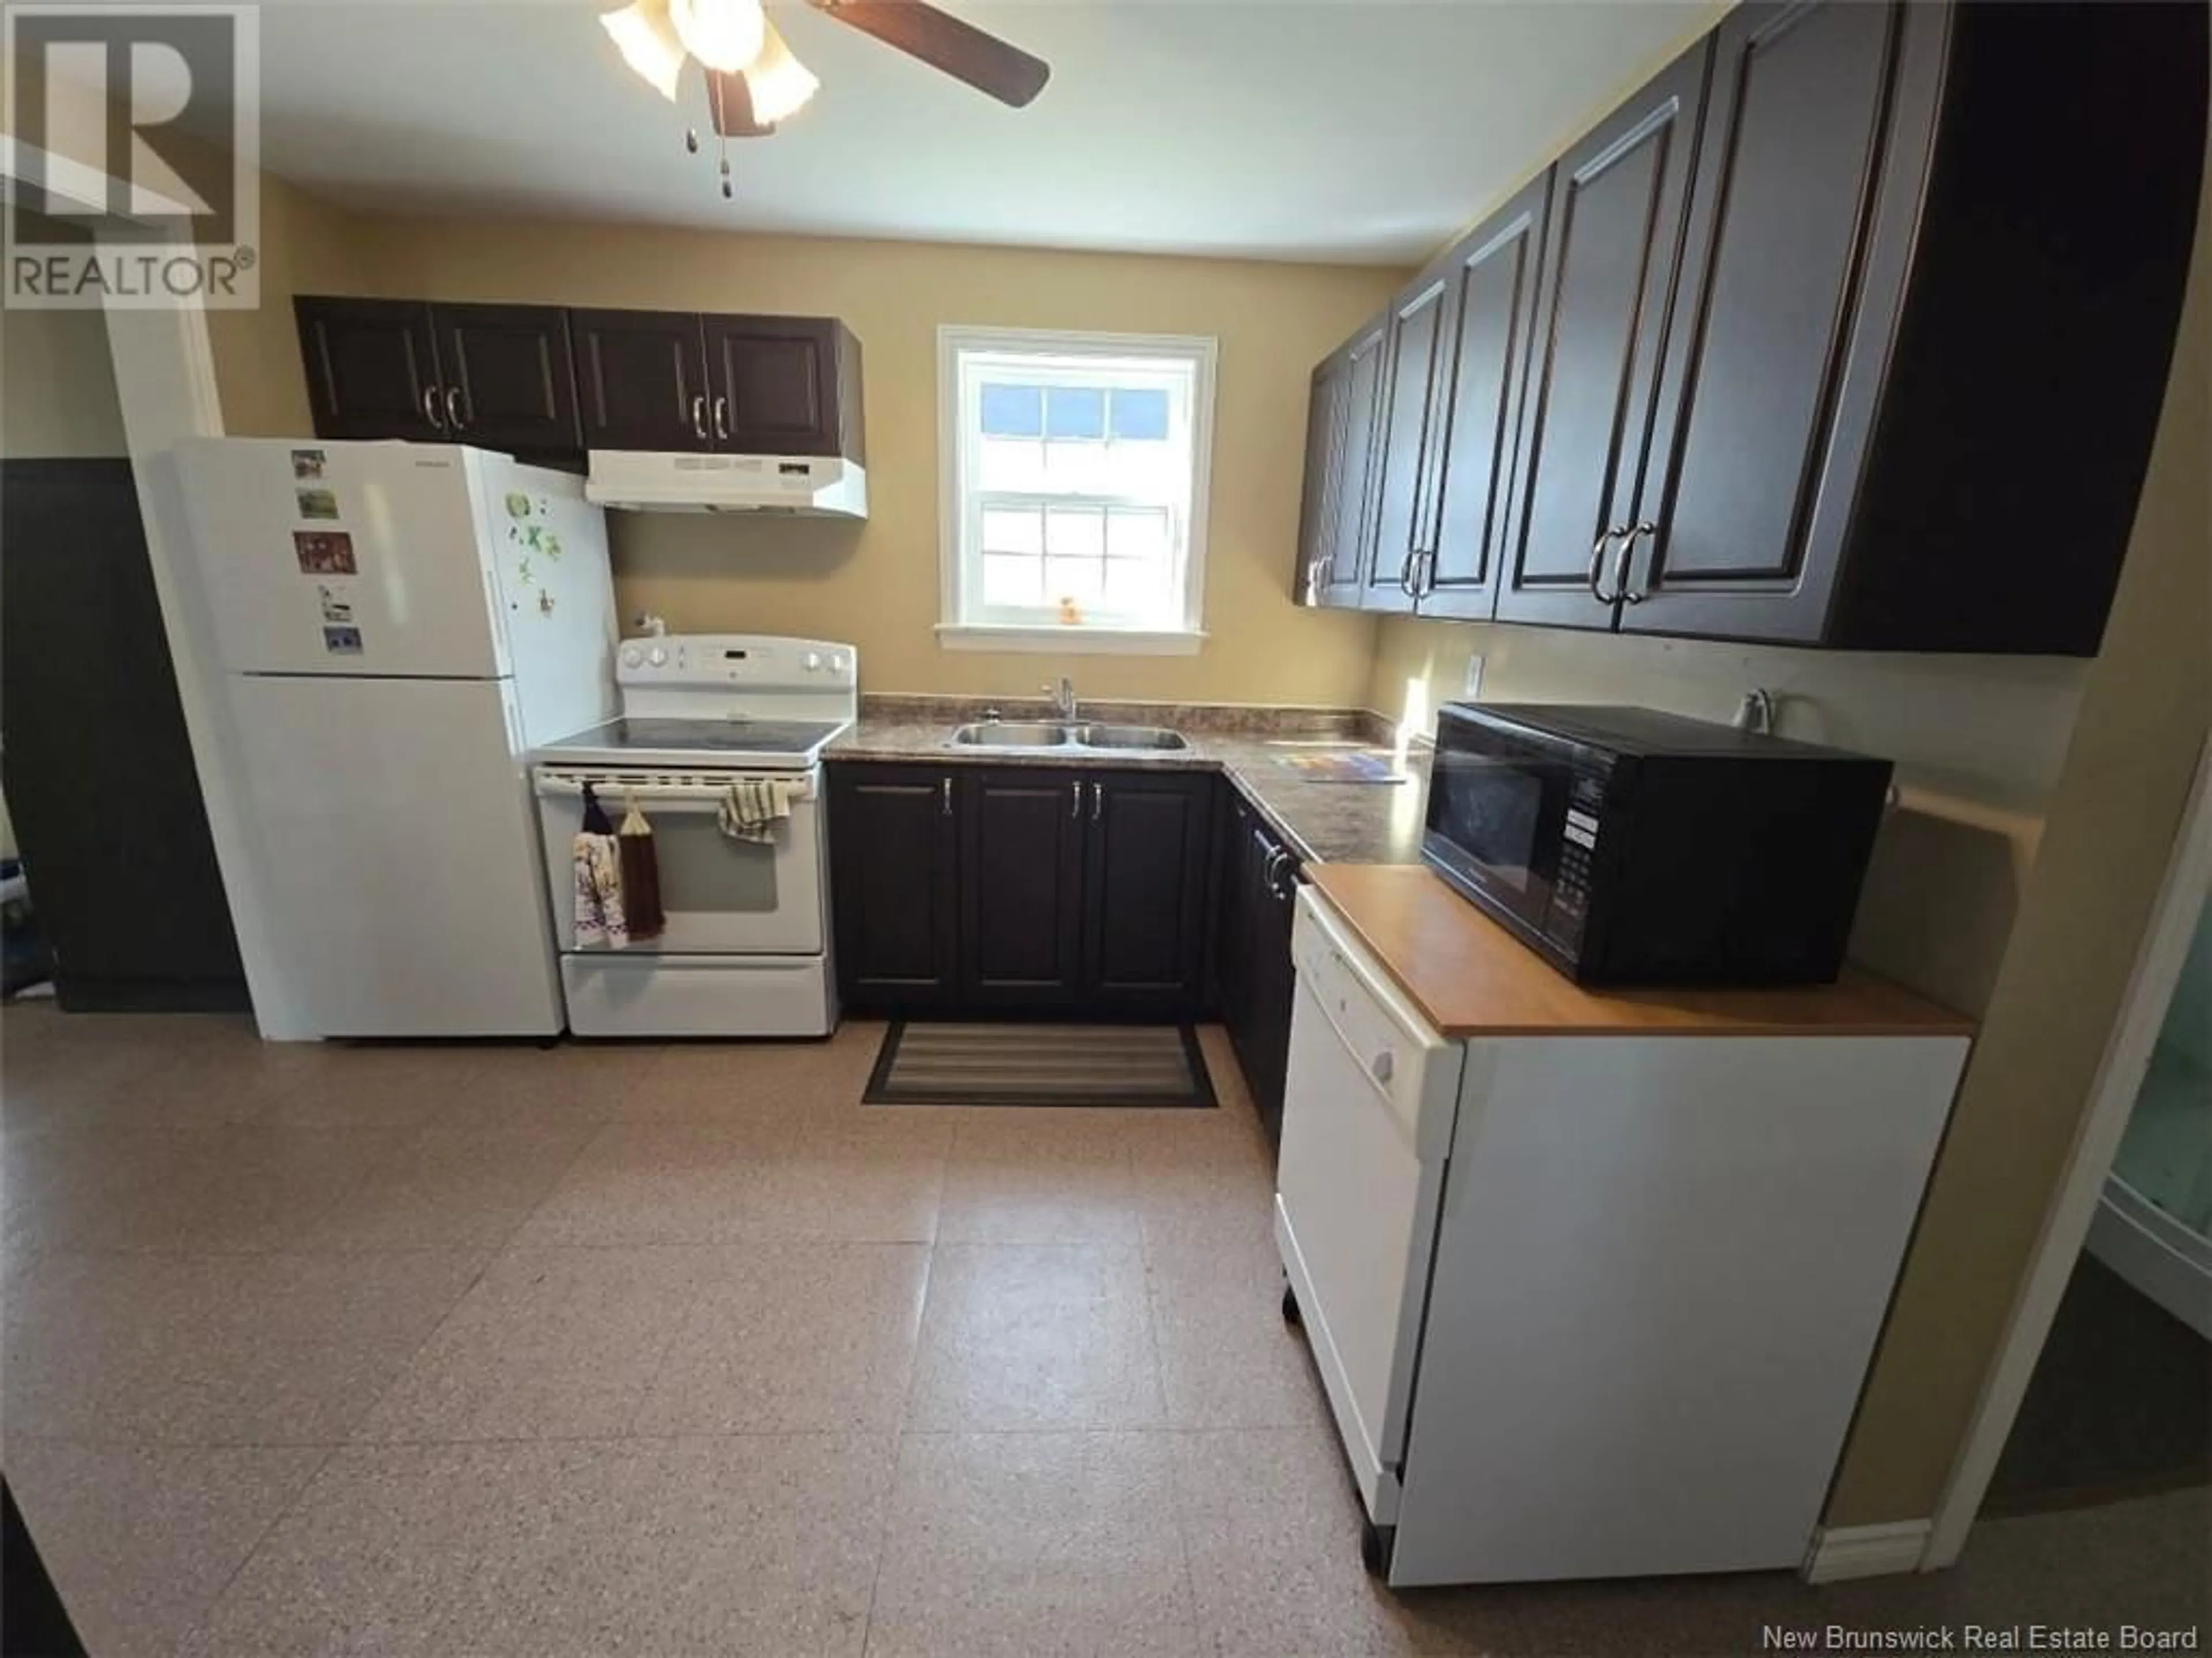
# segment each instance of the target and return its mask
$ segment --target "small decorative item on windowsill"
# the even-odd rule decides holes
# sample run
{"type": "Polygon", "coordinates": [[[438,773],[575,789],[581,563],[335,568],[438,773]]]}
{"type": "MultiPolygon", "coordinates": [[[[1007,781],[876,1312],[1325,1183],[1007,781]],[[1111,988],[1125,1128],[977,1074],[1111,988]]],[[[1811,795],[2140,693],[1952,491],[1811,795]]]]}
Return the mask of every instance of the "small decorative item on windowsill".
{"type": "Polygon", "coordinates": [[[1058,619],[1060,625],[1073,626],[1081,626],[1082,619],[1080,609],[1073,597],[1062,597],[1059,602],[1058,611],[1058,619]]]}

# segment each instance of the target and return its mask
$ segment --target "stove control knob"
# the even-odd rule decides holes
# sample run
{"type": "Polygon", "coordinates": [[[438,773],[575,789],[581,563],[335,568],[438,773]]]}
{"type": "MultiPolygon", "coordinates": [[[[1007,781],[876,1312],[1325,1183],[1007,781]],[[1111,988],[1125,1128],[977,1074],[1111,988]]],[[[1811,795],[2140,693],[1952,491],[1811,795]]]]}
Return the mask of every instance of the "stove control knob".
{"type": "Polygon", "coordinates": [[[819,653],[807,652],[803,659],[804,669],[810,672],[819,671],[823,666],[823,659],[819,653]]]}
{"type": "Polygon", "coordinates": [[[650,649],[647,654],[650,664],[656,668],[665,666],[668,660],[668,653],[665,648],[656,646],[650,649]]]}
{"type": "Polygon", "coordinates": [[[624,647],[621,653],[621,661],[623,667],[636,668],[643,659],[643,653],[638,647],[632,646],[624,647]]]}

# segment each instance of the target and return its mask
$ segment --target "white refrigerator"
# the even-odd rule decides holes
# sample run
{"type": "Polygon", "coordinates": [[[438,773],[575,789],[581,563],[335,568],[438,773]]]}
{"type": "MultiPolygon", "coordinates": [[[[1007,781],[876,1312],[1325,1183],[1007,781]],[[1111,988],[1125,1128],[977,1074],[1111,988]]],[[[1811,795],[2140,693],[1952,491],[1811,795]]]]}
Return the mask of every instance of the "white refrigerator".
{"type": "Polygon", "coordinates": [[[178,461],[196,558],[240,738],[253,856],[275,902],[283,963],[319,1034],[338,1038],[553,1035],[565,1023],[527,760],[531,748],[613,717],[616,623],[603,513],[583,500],[582,479],[453,446],[226,438],[180,445],[178,461]]]}

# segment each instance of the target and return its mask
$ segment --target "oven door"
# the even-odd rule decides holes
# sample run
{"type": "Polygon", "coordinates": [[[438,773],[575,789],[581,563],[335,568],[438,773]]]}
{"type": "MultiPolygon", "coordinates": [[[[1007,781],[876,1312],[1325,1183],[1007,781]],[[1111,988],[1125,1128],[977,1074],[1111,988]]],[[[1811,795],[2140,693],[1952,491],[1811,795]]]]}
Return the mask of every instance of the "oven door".
{"type": "Polygon", "coordinates": [[[823,872],[825,857],[820,770],[775,774],[799,784],[803,792],[767,844],[732,839],[720,832],[717,808],[738,774],[610,774],[585,768],[540,767],[536,782],[556,940],[563,953],[820,956],[824,950],[823,872]],[[665,929],[653,940],[635,939],[619,950],[575,944],[572,842],[580,827],[582,786],[592,782],[611,821],[618,826],[633,799],[652,825],[665,929]]]}
{"type": "Polygon", "coordinates": [[[1568,929],[1574,936],[1554,938],[1553,902],[1578,780],[1586,794],[1593,786],[1579,747],[1528,738],[1447,710],[1440,711],[1430,786],[1423,848],[1426,859],[1494,915],[1534,941],[1548,942],[1570,953],[1579,941],[1579,925],[1568,929]]]}

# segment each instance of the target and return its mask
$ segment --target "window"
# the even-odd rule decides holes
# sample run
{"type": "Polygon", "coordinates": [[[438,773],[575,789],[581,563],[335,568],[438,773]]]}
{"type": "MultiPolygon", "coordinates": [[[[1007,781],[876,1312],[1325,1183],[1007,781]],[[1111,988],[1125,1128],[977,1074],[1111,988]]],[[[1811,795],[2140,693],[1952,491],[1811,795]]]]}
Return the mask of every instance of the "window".
{"type": "Polygon", "coordinates": [[[959,648],[1191,652],[1200,643],[1205,512],[1215,344],[1211,339],[944,328],[939,337],[944,462],[944,643],[959,648]]]}

